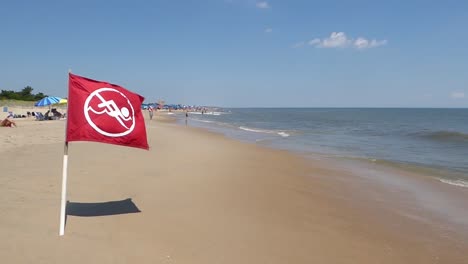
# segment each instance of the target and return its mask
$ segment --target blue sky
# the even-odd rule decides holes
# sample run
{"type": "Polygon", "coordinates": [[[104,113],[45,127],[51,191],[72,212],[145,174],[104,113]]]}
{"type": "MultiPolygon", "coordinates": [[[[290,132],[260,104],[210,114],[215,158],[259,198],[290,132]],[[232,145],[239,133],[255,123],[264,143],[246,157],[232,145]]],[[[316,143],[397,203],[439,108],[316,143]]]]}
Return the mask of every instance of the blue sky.
{"type": "Polygon", "coordinates": [[[121,85],[142,95],[149,101],[163,99],[171,103],[244,107],[254,106],[267,107],[303,106],[314,107],[468,107],[468,1],[374,1],[224,0],[186,1],[172,0],[150,1],[67,1],[17,1],[2,3],[0,11],[0,89],[18,90],[28,85],[47,94],[66,97],[68,68],[76,74],[121,85]]]}

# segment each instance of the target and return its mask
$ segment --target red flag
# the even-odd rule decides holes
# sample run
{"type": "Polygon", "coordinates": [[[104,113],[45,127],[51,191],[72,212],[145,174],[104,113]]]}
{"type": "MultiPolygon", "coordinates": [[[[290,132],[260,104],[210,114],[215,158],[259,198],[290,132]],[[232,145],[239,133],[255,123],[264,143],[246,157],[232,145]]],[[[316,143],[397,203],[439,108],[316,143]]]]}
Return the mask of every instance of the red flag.
{"type": "Polygon", "coordinates": [[[75,141],[92,141],[146,149],[150,149],[147,142],[146,130],[143,115],[141,111],[141,105],[144,100],[143,97],[124,88],[110,83],[97,81],[69,73],[69,89],[67,123],[66,142],[75,141]]]}

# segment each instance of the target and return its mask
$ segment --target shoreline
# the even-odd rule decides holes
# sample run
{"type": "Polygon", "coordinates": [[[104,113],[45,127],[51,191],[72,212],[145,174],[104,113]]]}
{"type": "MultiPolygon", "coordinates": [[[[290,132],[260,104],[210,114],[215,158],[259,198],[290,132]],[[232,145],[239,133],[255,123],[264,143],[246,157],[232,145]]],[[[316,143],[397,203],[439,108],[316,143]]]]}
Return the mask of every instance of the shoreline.
{"type": "MultiPolygon", "coordinates": [[[[330,160],[332,162],[346,162],[344,163],[354,162],[368,166],[373,166],[378,165],[384,169],[390,169],[396,171],[400,171],[404,173],[419,174],[436,179],[438,182],[454,186],[468,188],[468,173],[461,171],[452,169],[448,167],[444,167],[428,166],[428,164],[420,164],[408,162],[397,161],[389,159],[373,157],[363,157],[358,154],[344,153],[332,153],[321,152],[317,150],[303,149],[299,149],[295,146],[282,145],[279,139],[283,138],[294,137],[295,135],[293,130],[267,130],[258,128],[236,127],[230,127],[228,123],[220,123],[214,121],[199,119],[191,119],[196,122],[194,126],[210,130],[211,131],[222,134],[230,138],[263,146],[270,148],[277,149],[287,150],[306,157],[314,159],[330,160]],[[249,137],[254,138],[254,134],[260,137],[275,134],[279,135],[276,139],[258,140],[254,141],[246,136],[241,136],[241,130],[254,133],[249,137]]],[[[179,122],[182,123],[182,117],[179,122]]]]}
{"type": "MultiPolygon", "coordinates": [[[[396,200],[384,205],[389,209],[394,210],[389,214],[396,214],[415,221],[420,224],[436,227],[442,226],[439,231],[449,233],[468,246],[468,207],[465,202],[468,198],[468,191],[465,187],[443,181],[436,174],[425,175],[422,170],[410,170],[400,166],[391,166],[366,160],[357,160],[349,158],[343,160],[339,157],[325,157],[312,152],[305,153],[288,149],[279,148],[272,145],[258,144],[254,142],[241,140],[218,131],[206,127],[194,126],[188,126],[192,129],[199,129],[204,132],[213,133],[240,143],[276,151],[285,152],[302,159],[316,169],[324,171],[331,171],[335,178],[332,182],[337,180],[348,183],[355,182],[345,187],[354,190],[353,198],[363,203],[368,198],[373,198],[379,203],[384,203],[385,198],[392,198],[396,200]],[[370,192],[362,191],[360,184],[373,188],[370,192]]],[[[180,126],[184,126],[182,122],[183,118],[178,119],[173,116],[173,122],[180,126]]],[[[321,180],[328,181],[327,177],[321,177],[321,180]]],[[[433,170],[420,166],[419,169],[433,170]]],[[[354,207],[357,203],[351,203],[354,207]]],[[[374,213],[379,213],[377,209],[374,213]]],[[[381,217],[380,221],[385,219],[381,217]]]]}
{"type": "Polygon", "coordinates": [[[351,175],[347,168],[321,161],[312,161],[288,151],[272,149],[231,139],[221,134],[177,124],[157,114],[153,120],[147,120],[148,139],[151,149],[147,151],[95,143],[73,143],[70,148],[69,187],[68,199],[72,202],[96,202],[131,198],[142,213],[97,217],[68,216],[65,238],[57,237],[60,189],[61,156],[63,152],[64,121],[21,121],[19,128],[7,128],[0,130],[0,140],[10,147],[0,149],[1,154],[10,157],[0,161],[2,168],[10,173],[0,180],[0,196],[4,202],[0,207],[0,236],[11,238],[0,243],[0,253],[7,262],[24,262],[39,259],[46,263],[64,261],[71,263],[93,262],[110,263],[136,262],[141,263],[169,262],[188,263],[387,263],[464,263],[467,240],[463,233],[458,234],[437,222],[423,222],[426,210],[411,211],[408,194],[390,186],[369,182],[367,175],[351,175]],[[115,249],[119,249],[119,256],[115,256],[115,249]]]}
{"type": "MultiPolygon", "coordinates": [[[[347,176],[340,176],[341,180],[346,181],[354,180],[380,190],[390,197],[400,199],[393,194],[396,192],[404,196],[403,200],[397,202],[401,205],[405,202],[406,212],[397,212],[397,213],[416,220],[437,225],[442,225],[446,229],[450,229],[454,235],[461,231],[461,240],[468,242],[468,207],[464,201],[468,200],[468,190],[466,185],[461,186],[455,183],[444,181],[440,174],[436,174],[434,169],[421,166],[400,164],[393,166],[387,165],[388,161],[382,160],[378,162],[362,158],[339,157],[327,156],[319,153],[298,151],[277,147],[273,145],[264,144],[243,140],[226,135],[221,131],[201,126],[191,126],[193,128],[221,135],[225,137],[242,143],[278,151],[285,151],[305,160],[316,168],[326,170],[332,168],[335,172],[342,171],[347,176]],[[351,180],[343,177],[351,177],[351,180]],[[389,187],[390,191],[385,188],[389,187]]],[[[358,186],[353,186],[356,193],[361,192],[358,186]]],[[[182,126],[181,119],[176,119],[178,125],[182,126]]],[[[375,192],[370,195],[375,197],[380,195],[375,192]]],[[[363,195],[358,199],[364,200],[367,195],[363,195]]],[[[384,199],[378,196],[377,200],[381,201],[384,199]]]]}

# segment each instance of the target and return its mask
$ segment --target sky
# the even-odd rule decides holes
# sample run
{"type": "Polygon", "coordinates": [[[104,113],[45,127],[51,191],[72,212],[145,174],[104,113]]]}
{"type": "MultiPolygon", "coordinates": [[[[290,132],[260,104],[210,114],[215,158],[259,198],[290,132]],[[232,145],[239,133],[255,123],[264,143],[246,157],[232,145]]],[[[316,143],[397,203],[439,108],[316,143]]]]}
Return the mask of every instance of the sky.
{"type": "Polygon", "coordinates": [[[120,85],[145,97],[147,102],[154,102],[159,99],[172,103],[234,107],[468,107],[468,1],[422,1],[418,0],[371,1],[349,0],[337,1],[287,0],[206,0],[102,1],[87,0],[27,1],[2,1],[0,9],[0,90],[19,90],[28,85],[33,87],[34,91],[61,97],[67,97],[69,69],[75,74],[120,85]]]}

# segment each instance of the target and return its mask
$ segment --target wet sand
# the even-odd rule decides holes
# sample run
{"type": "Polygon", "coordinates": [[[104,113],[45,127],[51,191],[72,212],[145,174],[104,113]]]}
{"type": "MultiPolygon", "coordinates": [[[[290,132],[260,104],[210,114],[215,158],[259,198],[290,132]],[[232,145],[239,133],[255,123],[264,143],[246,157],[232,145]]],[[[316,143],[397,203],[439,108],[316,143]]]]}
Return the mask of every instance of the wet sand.
{"type": "MultiPolygon", "coordinates": [[[[453,226],[429,214],[427,210],[414,208],[412,198],[397,188],[354,175],[347,169],[328,162],[306,159],[286,151],[274,150],[229,139],[217,134],[176,124],[159,112],[154,120],[147,120],[149,151],[103,144],[80,142],[70,143],[68,195],[69,209],[65,237],[58,237],[62,159],[65,121],[18,121],[19,128],[0,128],[0,164],[2,171],[0,179],[0,257],[3,263],[269,263],[466,263],[467,238],[463,232],[457,233],[453,226]]],[[[461,197],[466,197],[464,192],[453,189],[461,197]]]]}

